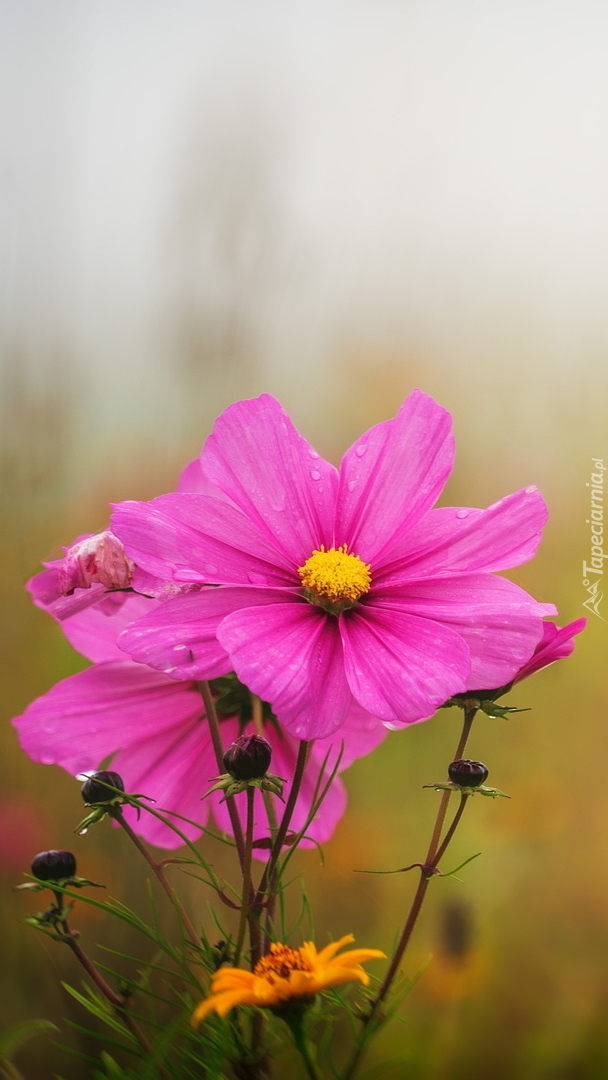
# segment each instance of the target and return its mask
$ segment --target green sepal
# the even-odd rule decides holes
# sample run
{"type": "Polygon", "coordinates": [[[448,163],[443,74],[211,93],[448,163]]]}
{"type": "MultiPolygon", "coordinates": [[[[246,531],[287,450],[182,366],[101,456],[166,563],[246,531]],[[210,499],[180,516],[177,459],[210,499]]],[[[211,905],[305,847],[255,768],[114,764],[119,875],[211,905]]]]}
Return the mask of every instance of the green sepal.
{"type": "Polygon", "coordinates": [[[466,796],[480,794],[484,796],[494,798],[499,797],[510,798],[510,796],[495,788],[483,785],[471,787],[456,784],[450,781],[423,785],[423,788],[432,789],[439,791],[457,792],[466,796]]]}
{"type": "Polygon", "coordinates": [[[509,714],[522,713],[526,711],[531,711],[530,708],[518,708],[499,705],[490,700],[485,700],[480,702],[479,707],[489,718],[508,718],[509,714]]]}
{"type": "Polygon", "coordinates": [[[231,774],[227,773],[213,779],[215,782],[201,798],[205,798],[213,792],[218,791],[224,791],[224,797],[221,802],[227,801],[226,799],[249,789],[257,789],[275,794],[283,802],[283,786],[286,781],[278,776],[268,773],[263,777],[247,780],[237,780],[231,774]]]}
{"type": "Polygon", "coordinates": [[[483,711],[489,718],[507,718],[510,714],[530,711],[529,708],[518,708],[496,704],[496,698],[508,693],[512,687],[512,683],[494,690],[473,691],[451,696],[440,708],[458,707],[467,711],[476,710],[483,711]]]}

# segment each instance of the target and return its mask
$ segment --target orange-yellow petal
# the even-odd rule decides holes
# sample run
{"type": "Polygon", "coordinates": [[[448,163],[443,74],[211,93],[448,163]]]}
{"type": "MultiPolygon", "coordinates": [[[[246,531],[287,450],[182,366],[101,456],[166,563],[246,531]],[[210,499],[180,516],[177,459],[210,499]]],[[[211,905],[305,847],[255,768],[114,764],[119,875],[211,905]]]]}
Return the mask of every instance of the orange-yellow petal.
{"type": "Polygon", "coordinates": [[[290,986],[292,995],[306,996],[313,995],[317,992],[317,978],[315,973],[307,971],[293,970],[290,976],[290,986]]]}
{"type": "Polygon", "coordinates": [[[337,985],[349,981],[358,980],[367,986],[370,982],[370,978],[367,972],[361,967],[341,967],[337,964],[335,964],[325,970],[325,972],[320,973],[317,979],[318,989],[321,990],[333,985],[337,985]]]}
{"type": "Polygon", "coordinates": [[[369,960],[379,958],[386,958],[386,956],[382,951],[373,949],[358,949],[354,950],[350,950],[338,956],[330,962],[330,968],[333,964],[337,964],[342,967],[347,966],[356,966],[369,960]]]}
{"type": "Polygon", "coordinates": [[[191,1022],[195,1027],[206,1018],[213,1010],[223,1017],[233,1008],[238,1005],[254,1003],[251,997],[251,993],[243,989],[215,994],[201,1002],[192,1016],[191,1022]]]}
{"type": "Polygon", "coordinates": [[[255,982],[255,976],[250,972],[242,969],[230,968],[222,968],[213,976],[211,989],[212,993],[216,993],[239,988],[248,989],[252,989],[255,982]]]}
{"type": "MultiPolygon", "coordinates": [[[[345,945],[354,941],[354,935],[350,934],[344,936],[336,942],[331,943],[320,951],[316,957],[315,965],[321,966],[331,960],[339,950],[345,945]]],[[[317,953],[313,943],[306,942],[304,948],[311,946],[317,953]]]]}

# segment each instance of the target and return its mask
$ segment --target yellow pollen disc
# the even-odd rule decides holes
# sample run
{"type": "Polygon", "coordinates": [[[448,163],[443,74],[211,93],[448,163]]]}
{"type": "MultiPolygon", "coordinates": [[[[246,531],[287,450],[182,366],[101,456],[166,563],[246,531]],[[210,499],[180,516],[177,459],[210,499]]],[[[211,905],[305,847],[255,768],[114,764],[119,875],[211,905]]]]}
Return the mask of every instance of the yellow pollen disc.
{"type": "Polygon", "coordinates": [[[302,955],[302,951],[276,942],[270,946],[270,953],[264,956],[259,960],[254,969],[254,975],[265,979],[273,985],[275,978],[288,979],[293,970],[306,971],[312,970],[309,960],[302,955]]]}
{"type": "Polygon", "coordinates": [[[344,601],[354,603],[363,595],[368,592],[371,584],[371,575],[370,566],[366,564],[356,555],[348,553],[346,544],[336,548],[315,550],[302,567],[297,569],[303,585],[321,600],[333,602],[344,601]]]}

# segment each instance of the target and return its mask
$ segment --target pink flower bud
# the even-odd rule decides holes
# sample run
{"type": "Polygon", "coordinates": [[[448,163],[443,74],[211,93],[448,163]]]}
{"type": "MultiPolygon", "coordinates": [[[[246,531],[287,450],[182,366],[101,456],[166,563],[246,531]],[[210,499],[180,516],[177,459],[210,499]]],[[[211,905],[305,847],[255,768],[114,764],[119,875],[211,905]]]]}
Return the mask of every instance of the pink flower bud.
{"type": "Polygon", "coordinates": [[[134,563],[128,558],[122,543],[111,531],[107,530],[79,541],[67,549],[63,564],[59,567],[58,587],[60,595],[71,595],[76,588],[88,589],[94,583],[98,583],[109,589],[127,589],[131,584],[135,567],[134,563]]]}

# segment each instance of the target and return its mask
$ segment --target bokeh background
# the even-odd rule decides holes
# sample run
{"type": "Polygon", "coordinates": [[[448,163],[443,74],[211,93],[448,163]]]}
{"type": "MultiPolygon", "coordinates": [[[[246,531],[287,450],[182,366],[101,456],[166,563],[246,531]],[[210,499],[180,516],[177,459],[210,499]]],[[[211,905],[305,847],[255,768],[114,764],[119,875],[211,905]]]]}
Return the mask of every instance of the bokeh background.
{"type": "MultiPolygon", "coordinates": [[[[58,980],[80,981],[65,951],[20,923],[35,902],[10,890],[40,848],[73,847],[82,871],[131,904],[147,903],[133,858],[109,827],[74,839],[81,808],[76,783],[58,769],[31,763],[20,751],[9,719],[56,681],[82,666],[50,619],[31,606],[22,583],[76,535],[105,527],[108,502],[170,491],[182,465],[197,453],[217,412],[233,400],[266,391],[277,395],[318,450],[334,461],[366,426],[393,415],[409,390],[419,385],[454,413],[458,463],[443,502],[481,506],[534,481],[548,499],[551,515],[539,557],[510,575],[542,600],[556,602],[562,623],[584,615],[591,457],[608,459],[608,66],[608,9],[598,0],[434,0],[324,2],[103,0],[5,0],[0,9],[0,149],[1,555],[3,692],[1,700],[2,1026],[41,1016],[62,1024],[62,1040],[84,1055],[95,1049],[64,1023],[83,1019],[58,980]]],[[[403,1009],[404,1021],[377,1043],[374,1076],[593,1079],[608,1072],[608,847],[606,843],[606,621],[592,613],[572,659],[519,686],[510,703],[533,709],[506,721],[478,719],[469,748],[513,800],[474,800],[454,845],[454,864],[482,850],[463,876],[434,886],[405,968],[411,975],[432,952],[435,957],[403,1009]]],[[[351,803],[320,868],[315,855],[303,855],[320,941],[353,930],[362,944],[388,948],[410,900],[414,879],[355,875],[352,869],[399,867],[422,856],[439,796],[420,787],[441,777],[457,740],[458,717],[446,712],[407,732],[391,734],[381,750],[346,774],[351,803]]],[[[86,1077],[90,1066],[37,1039],[16,1058],[26,1077],[86,1077]]],[[[84,907],[78,922],[90,943],[117,931],[84,907]]]]}

